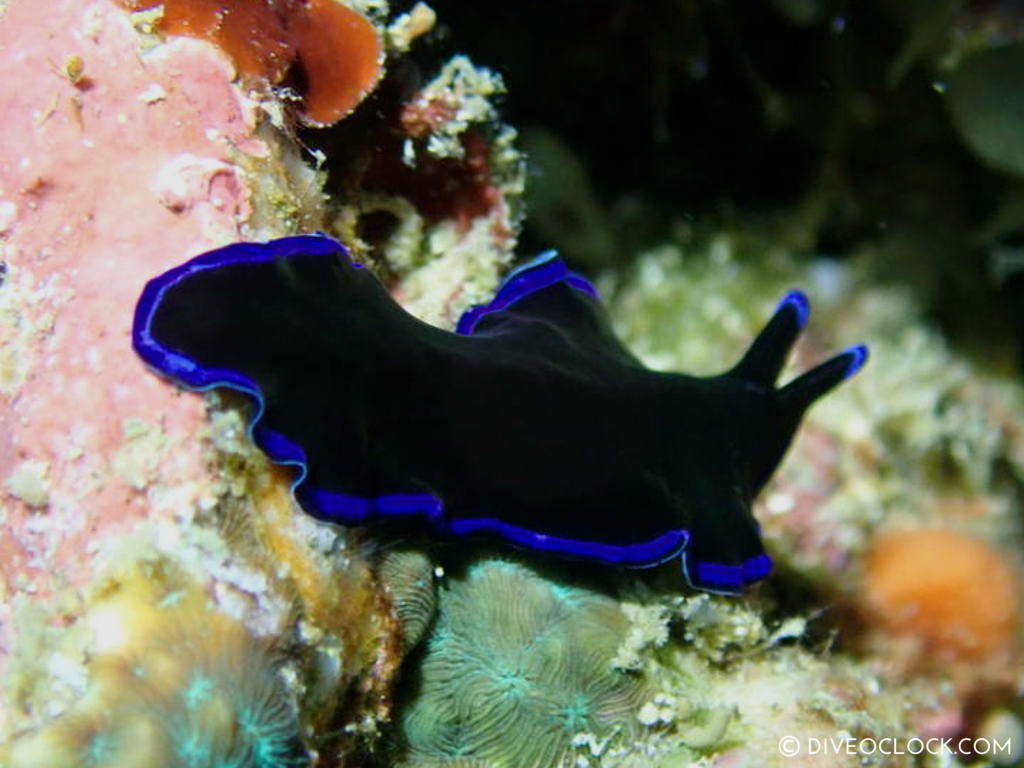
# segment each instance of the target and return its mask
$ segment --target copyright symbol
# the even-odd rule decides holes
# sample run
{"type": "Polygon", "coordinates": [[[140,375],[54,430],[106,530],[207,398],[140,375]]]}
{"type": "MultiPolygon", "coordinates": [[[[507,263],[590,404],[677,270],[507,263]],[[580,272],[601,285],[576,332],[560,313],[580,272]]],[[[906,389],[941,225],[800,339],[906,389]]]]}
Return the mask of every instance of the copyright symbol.
{"type": "Polygon", "coordinates": [[[800,743],[798,738],[790,735],[791,736],[784,736],[779,740],[778,747],[780,754],[786,757],[792,757],[798,754],[800,750],[800,743]]]}

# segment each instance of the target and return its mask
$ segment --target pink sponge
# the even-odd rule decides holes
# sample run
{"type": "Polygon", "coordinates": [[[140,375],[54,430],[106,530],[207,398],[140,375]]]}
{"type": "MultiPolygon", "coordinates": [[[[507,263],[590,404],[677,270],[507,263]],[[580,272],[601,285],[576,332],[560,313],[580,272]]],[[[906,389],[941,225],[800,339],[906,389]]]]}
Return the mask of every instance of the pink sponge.
{"type": "MultiPolygon", "coordinates": [[[[11,0],[4,13],[0,31],[6,81],[17,86],[0,89],[2,155],[0,162],[0,263],[4,264],[0,289],[0,509],[7,513],[0,539],[0,594],[21,591],[41,598],[64,586],[80,586],[91,580],[95,550],[143,517],[182,515],[208,495],[198,433],[204,422],[203,401],[184,397],[146,371],[129,344],[132,305],[147,279],[193,253],[238,237],[249,212],[249,182],[238,165],[247,149],[258,148],[253,108],[233,82],[233,68],[215,49],[194,40],[177,39],[144,53],[128,14],[107,0],[54,0],[42,6],[33,0],[11,0]]],[[[0,669],[9,650],[9,606],[0,603],[0,669]]]]}

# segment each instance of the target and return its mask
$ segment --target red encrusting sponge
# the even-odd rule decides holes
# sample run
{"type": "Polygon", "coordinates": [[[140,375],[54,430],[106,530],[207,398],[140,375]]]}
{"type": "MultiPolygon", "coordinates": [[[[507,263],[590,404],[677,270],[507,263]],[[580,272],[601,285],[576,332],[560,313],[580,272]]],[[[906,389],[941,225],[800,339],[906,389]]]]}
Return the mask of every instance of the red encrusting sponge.
{"type": "Polygon", "coordinates": [[[231,58],[241,77],[262,79],[274,86],[288,79],[302,98],[302,119],[313,125],[329,125],[346,116],[374,88],[382,72],[383,49],[377,30],[362,14],[334,0],[162,0],[120,0],[129,10],[146,10],[163,4],[163,13],[156,26],[164,34],[186,36],[211,41],[231,58]]]}

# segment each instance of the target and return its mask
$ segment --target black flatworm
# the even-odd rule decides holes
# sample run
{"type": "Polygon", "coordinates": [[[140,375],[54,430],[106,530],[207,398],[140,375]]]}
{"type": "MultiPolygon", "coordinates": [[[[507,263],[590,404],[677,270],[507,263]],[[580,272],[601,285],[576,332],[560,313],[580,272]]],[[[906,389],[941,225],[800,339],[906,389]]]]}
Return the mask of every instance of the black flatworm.
{"type": "Polygon", "coordinates": [[[807,298],[797,290],[787,295],[741,361],[727,373],[707,379],[648,370],[614,337],[592,285],[548,252],[510,273],[490,303],[467,311],[454,334],[425,324],[402,310],[369,271],[351,262],[343,246],[324,235],[305,235],[263,243],[239,243],[204,254],[149,281],[136,309],[132,340],[139,355],[157,371],[192,389],[229,388],[248,394],[256,401],[250,436],[273,461],[297,466],[294,494],[307,514],[351,526],[384,519],[421,518],[443,535],[490,534],[533,550],[635,567],[652,566],[680,555],[688,582],[701,589],[734,594],[771,572],[750,504],[779,464],[809,403],[861,368],[868,354],[865,346],[851,348],[778,389],[774,382],[809,313],[807,298]]]}

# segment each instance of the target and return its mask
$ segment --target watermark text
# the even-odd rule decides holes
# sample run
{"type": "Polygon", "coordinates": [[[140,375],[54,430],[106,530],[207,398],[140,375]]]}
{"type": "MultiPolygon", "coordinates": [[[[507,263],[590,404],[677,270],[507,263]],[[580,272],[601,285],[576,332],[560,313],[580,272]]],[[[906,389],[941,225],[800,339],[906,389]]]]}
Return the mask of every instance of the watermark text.
{"type": "Polygon", "coordinates": [[[802,755],[846,755],[859,757],[913,755],[966,755],[995,757],[1013,755],[1011,739],[985,738],[981,737],[925,738],[868,737],[860,738],[842,734],[831,736],[806,736],[784,735],[778,741],[778,752],[787,758],[802,755]]]}

